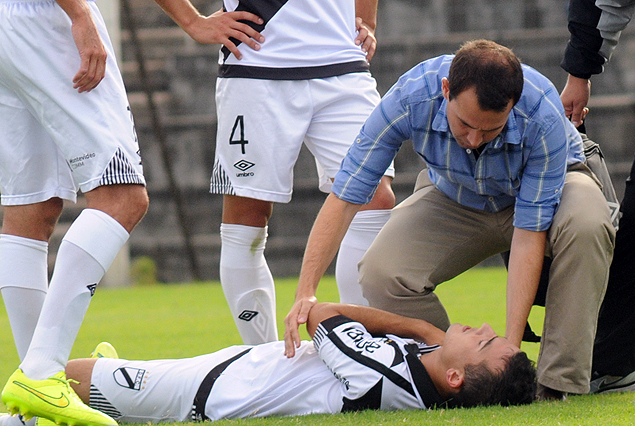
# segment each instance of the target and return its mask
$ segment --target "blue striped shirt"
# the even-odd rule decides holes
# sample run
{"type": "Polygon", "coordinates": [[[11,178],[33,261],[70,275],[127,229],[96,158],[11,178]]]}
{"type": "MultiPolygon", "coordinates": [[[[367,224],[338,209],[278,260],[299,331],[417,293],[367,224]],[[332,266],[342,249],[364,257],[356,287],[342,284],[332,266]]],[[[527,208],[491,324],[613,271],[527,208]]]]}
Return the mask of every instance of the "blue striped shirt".
{"type": "Polygon", "coordinates": [[[332,191],[339,198],[355,204],[365,204],[371,200],[379,181],[405,140],[412,140],[415,150],[424,160],[428,168],[430,177],[435,186],[450,198],[465,206],[490,212],[497,212],[515,204],[514,227],[540,232],[548,229],[558,205],[568,166],[584,161],[581,138],[576,130],[566,118],[557,90],[549,80],[530,67],[523,65],[524,87],[520,100],[511,111],[505,127],[498,136],[487,144],[478,159],[470,149],[461,148],[451,134],[446,115],[447,102],[442,93],[442,78],[447,77],[453,55],[445,55],[422,62],[403,75],[384,97],[365,123],[343,162],[334,182],[332,191]]]}

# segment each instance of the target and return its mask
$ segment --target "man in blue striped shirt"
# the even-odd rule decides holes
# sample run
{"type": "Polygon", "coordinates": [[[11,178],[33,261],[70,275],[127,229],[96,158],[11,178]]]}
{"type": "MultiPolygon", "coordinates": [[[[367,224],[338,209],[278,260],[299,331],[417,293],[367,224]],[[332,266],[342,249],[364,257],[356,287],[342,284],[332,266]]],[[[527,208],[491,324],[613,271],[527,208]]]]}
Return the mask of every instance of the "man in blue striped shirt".
{"type": "Polygon", "coordinates": [[[306,315],[315,302],[316,285],[330,262],[354,212],[371,199],[377,183],[405,140],[411,140],[427,167],[418,178],[414,194],[394,209],[391,217],[360,264],[360,283],[370,304],[402,315],[425,319],[445,330],[449,325],[448,315],[433,291],[435,287],[493,255],[511,249],[507,289],[506,337],[519,347],[535,294],[545,253],[553,258],[538,372],[539,393],[541,397],[588,392],[597,313],[605,290],[615,233],[606,201],[592,172],[586,167],[579,134],[566,118],[556,89],[546,77],[520,62],[510,50],[491,41],[479,40],[465,43],[457,54],[437,57],[420,63],[401,77],[369,117],[347,155],[309,238],[294,306],[286,319],[286,355],[291,356],[298,341],[297,326],[306,321],[306,315]]]}

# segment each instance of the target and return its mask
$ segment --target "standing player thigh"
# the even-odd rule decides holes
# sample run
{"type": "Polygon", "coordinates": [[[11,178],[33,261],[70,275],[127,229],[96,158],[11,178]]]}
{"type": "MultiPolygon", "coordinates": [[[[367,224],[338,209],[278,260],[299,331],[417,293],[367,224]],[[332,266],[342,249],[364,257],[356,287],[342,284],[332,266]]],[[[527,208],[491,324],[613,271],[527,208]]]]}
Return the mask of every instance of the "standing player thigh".
{"type": "Polygon", "coordinates": [[[55,197],[75,202],[77,188],[72,178],[70,168],[52,140],[40,124],[16,96],[5,86],[0,81],[0,190],[2,205],[22,205],[42,202],[55,197]]]}
{"type": "MultiPolygon", "coordinates": [[[[339,169],[341,162],[367,118],[380,101],[374,78],[368,73],[353,73],[340,76],[311,80],[311,96],[314,100],[315,111],[305,139],[306,146],[315,157],[319,178],[319,188],[326,193],[330,190],[332,180],[339,169]]],[[[394,171],[391,166],[387,175],[394,176],[394,171]]]]}
{"type": "Polygon", "coordinates": [[[228,194],[274,202],[288,202],[291,198],[293,183],[293,168],[297,160],[304,137],[313,113],[313,107],[307,80],[287,81],[230,78],[219,78],[217,82],[216,97],[218,108],[218,128],[216,146],[216,156],[211,188],[212,193],[228,194]]]}
{"type": "Polygon", "coordinates": [[[27,3],[12,16],[12,21],[17,33],[28,30],[30,37],[26,39],[10,35],[8,46],[20,54],[4,62],[8,84],[46,130],[71,168],[75,181],[85,193],[99,185],[104,171],[117,152],[131,171],[128,183],[143,183],[138,144],[124,86],[103,20],[94,2],[87,2],[108,54],[105,77],[95,89],[86,93],[78,93],[73,87],[72,79],[81,65],[66,13],[53,2],[27,3]]]}

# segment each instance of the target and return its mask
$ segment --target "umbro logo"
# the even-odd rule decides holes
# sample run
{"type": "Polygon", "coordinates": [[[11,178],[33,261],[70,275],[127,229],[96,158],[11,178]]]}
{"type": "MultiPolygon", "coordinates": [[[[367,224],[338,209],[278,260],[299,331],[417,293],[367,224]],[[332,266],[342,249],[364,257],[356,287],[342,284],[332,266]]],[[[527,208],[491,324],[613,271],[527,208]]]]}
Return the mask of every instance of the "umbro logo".
{"type": "Polygon", "coordinates": [[[87,289],[90,291],[91,297],[94,296],[97,287],[97,283],[95,283],[87,286],[87,289]]]}
{"type": "Polygon", "coordinates": [[[257,311],[245,310],[243,311],[242,311],[238,317],[240,319],[248,322],[258,315],[258,313],[257,311]]]}
{"type": "Polygon", "coordinates": [[[250,162],[245,160],[240,160],[234,164],[234,167],[243,172],[255,166],[255,163],[250,162]]]}

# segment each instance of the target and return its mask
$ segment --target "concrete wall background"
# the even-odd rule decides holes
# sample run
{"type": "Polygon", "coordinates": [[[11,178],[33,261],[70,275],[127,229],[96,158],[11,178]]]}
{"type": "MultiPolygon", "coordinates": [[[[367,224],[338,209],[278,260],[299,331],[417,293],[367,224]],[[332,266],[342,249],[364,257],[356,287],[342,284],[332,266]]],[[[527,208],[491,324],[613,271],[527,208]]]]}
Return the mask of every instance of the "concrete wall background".
{"type": "MultiPolygon", "coordinates": [[[[207,193],[214,158],[215,124],[214,88],[217,68],[217,46],[201,46],[191,40],[150,0],[133,0],[134,15],[140,27],[139,32],[161,118],[164,125],[179,187],[185,195],[187,222],[194,236],[196,252],[205,279],[218,278],[219,234],[222,197],[207,193]]],[[[371,68],[382,94],[409,68],[424,59],[456,50],[463,41],[475,38],[489,38],[512,48],[524,61],[550,78],[559,90],[563,89],[566,75],[558,65],[568,37],[566,26],[566,2],[555,0],[393,0],[379,3],[377,38],[380,45],[371,68]]],[[[121,32],[122,50],[119,60],[123,71],[137,125],[151,200],[150,211],[129,239],[132,258],[144,255],[152,257],[159,265],[159,279],[168,282],[188,280],[192,278],[176,218],[175,207],[147,111],[147,105],[133,58],[129,30],[124,27],[121,32]]],[[[635,39],[629,29],[624,35],[615,56],[604,74],[593,78],[592,112],[587,121],[589,136],[603,146],[619,196],[623,193],[623,182],[635,151],[632,135],[635,99],[635,39]]],[[[316,189],[316,175],[312,157],[303,149],[295,169],[295,189],[292,202],[286,205],[276,204],[269,228],[267,259],[275,277],[298,275],[304,245],[314,218],[325,196],[316,189]]],[[[396,159],[397,175],[394,185],[399,201],[408,196],[422,162],[406,145],[396,159]]],[[[201,12],[207,15],[220,8],[220,2],[194,1],[201,12]]],[[[72,218],[73,209],[69,209],[68,218],[72,218]]]]}

